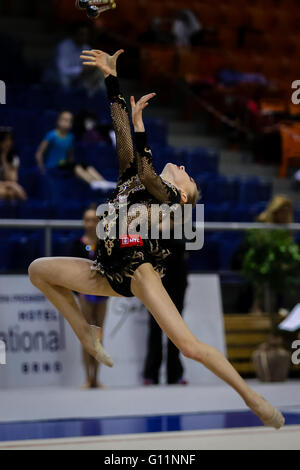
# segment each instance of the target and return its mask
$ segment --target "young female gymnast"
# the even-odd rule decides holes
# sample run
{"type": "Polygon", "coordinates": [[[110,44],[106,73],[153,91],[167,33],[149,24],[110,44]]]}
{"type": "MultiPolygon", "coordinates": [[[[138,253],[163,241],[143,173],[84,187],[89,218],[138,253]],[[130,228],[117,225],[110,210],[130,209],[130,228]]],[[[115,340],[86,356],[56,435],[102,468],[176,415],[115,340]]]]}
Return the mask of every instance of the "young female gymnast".
{"type": "Polygon", "coordinates": [[[198,193],[194,180],[186,173],[185,168],[168,163],[160,176],[155,173],[152,163],[152,155],[148,145],[142,115],[154,93],[142,97],[137,103],[131,98],[132,114],[136,143],[136,153],[134,151],[126,102],[120,91],[117,75],[117,59],[124,51],[120,50],[113,57],[101,51],[83,51],[82,58],[84,65],[101,69],[104,73],[117,140],[117,150],[120,170],[117,188],[111,200],[116,210],[103,221],[107,238],[99,240],[96,262],[74,258],[44,258],[34,261],[29,268],[29,274],[31,281],[65,317],[88,353],[108,366],[113,367],[113,361],[101,345],[102,330],[88,324],[73,297],[72,290],[87,295],[126,297],[136,296],[146,306],[162,329],[185,357],[198,361],[231,386],[242,398],[246,404],[266,425],[279,429],[285,423],[282,414],[248,386],[224,356],[216,349],[199,341],[190,330],[180,315],[163,286],[161,279],[163,272],[164,259],[169,253],[161,248],[158,240],[140,239],[136,245],[123,246],[122,236],[126,235],[121,228],[115,238],[110,237],[111,230],[118,225],[120,212],[125,196],[127,203],[127,210],[134,204],[138,203],[149,208],[152,203],[181,204],[196,203],[198,193]]]}

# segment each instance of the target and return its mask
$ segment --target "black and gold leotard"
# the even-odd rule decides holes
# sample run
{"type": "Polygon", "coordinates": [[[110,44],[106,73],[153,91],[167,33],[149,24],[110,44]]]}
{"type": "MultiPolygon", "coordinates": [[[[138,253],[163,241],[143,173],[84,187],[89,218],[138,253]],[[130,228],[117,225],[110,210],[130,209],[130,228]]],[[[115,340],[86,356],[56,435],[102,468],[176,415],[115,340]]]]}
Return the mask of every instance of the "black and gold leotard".
{"type": "MultiPolygon", "coordinates": [[[[114,290],[119,294],[126,297],[133,297],[130,286],[132,276],[137,268],[144,263],[151,263],[156,271],[162,276],[164,275],[164,260],[171,252],[161,247],[158,239],[151,239],[140,236],[138,243],[127,246],[122,243],[122,238],[128,234],[122,230],[122,222],[120,218],[120,207],[126,203],[127,212],[134,205],[140,205],[147,208],[146,217],[149,217],[151,204],[164,204],[170,205],[179,204],[181,199],[180,194],[176,187],[162,179],[154,170],[152,159],[152,153],[148,145],[145,132],[135,133],[135,151],[134,149],[126,101],[120,91],[118,79],[111,75],[105,80],[111,107],[112,118],[117,140],[117,151],[119,167],[119,177],[117,187],[109,202],[114,210],[105,217],[100,217],[100,225],[102,222],[105,233],[105,239],[100,239],[97,251],[97,257],[93,268],[105,276],[114,290]],[[112,229],[116,230],[116,235],[112,236],[112,229]]],[[[132,216],[127,222],[128,226],[137,216],[132,216]]],[[[159,225],[161,219],[156,221],[159,225]]]]}

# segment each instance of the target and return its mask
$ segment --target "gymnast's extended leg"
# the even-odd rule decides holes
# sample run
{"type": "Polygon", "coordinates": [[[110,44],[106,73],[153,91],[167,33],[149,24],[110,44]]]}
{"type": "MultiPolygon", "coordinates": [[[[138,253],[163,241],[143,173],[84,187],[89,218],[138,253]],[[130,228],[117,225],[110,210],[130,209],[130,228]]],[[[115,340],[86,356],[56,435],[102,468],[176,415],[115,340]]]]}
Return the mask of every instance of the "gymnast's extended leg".
{"type": "Polygon", "coordinates": [[[284,419],[279,411],[273,407],[252,389],[247,384],[229,362],[222,353],[213,347],[201,342],[195,337],[182,318],[164,287],[158,275],[154,270],[151,264],[142,264],[134,274],[131,285],[132,293],[140,299],[153,316],[162,329],[182,353],[185,356],[203,364],[207,368],[237,391],[249,408],[266,424],[279,428],[284,424],[284,419]]]}
{"type": "Polygon", "coordinates": [[[42,258],[33,262],[29,268],[29,274],[31,281],[61,313],[69,323],[80,341],[87,352],[101,362],[111,366],[113,365],[111,358],[102,356],[103,349],[100,343],[102,329],[89,326],[86,320],[75,301],[72,291],[90,295],[110,296],[119,296],[113,290],[106,279],[98,273],[91,270],[92,262],[88,260],[77,258],[42,258]]]}

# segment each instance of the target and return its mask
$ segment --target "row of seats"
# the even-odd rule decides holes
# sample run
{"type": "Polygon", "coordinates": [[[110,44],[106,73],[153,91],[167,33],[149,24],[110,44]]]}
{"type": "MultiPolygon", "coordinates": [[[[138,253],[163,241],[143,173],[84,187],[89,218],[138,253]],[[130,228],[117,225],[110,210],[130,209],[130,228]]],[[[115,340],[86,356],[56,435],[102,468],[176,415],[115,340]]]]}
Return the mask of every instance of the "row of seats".
{"type": "MultiPolygon", "coordinates": [[[[205,241],[203,249],[199,250],[193,250],[189,251],[188,264],[190,272],[203,271],[213,272],[220,271],[231,271],[232,258],[242,241],[244,236],[242,232],[237,233],[219,232],[205,232],[205,241]]],[[[9,230],[1,230],[0,235],[0,271],[8,270],[17,271],[24,271],[34,259],[44,256],[44,235],[43,231],[26,231],[17,233],[9,230]]],[[[52,252],[53,256],[72,256],[72,247],[74,240],[80,236],[81,231],[53,231],[52,252]]]]}
{"type": "MultiPolygon", "coordinates": [[[[51,220],[77,220],[81,219],[84,209],[95,202],[99,205],[106,202],[107,197],[102,194],[89,192],[89,199],[76,200],[71,192],[69,192],[69,198],[59,204],[55,200],[48,202],[35,199],[29,199],[26,203],[18,204],[10,204],[0,203],[0,219],[19,219],[24,220],[28,219],[51,220]]],[[[204,204],[206,222],[251,222],[263,211],[266,206],[266,202],[259,202],[251,204],[233,203],[227,202],[217,203],[207,203],[200,201],[204,204]]],[[[296,220],[300,223],[299,214],[299,210],[296,213],[296,220]]]]}
{"type": "MultiPolygon", "coordinates": [[[[13,128],[16,145],[20,153],[24,154],[25,165],[27,166],[30,161],[32,166],[34,161],[30,156],[30,152],[36,153],[36,147],[48,131],[55,128],[57,118],[59,110],[67,109],[74,113],[82,109],[93,111],[97,110],[98,119],[101,124],[106,125],[111,124],[110,110],[106,98],[101,106],[95,105],[95,110],[86,102],[80,107],[73,106],[71,100],[68,106],[61,106],[57,109],[44,109],[42,108],[34,109],[34,106],[27,108],[22,107],[14,108],[9,101],[9,106],[5,106],[0,116],[0,126],[9,126],[13,128]]],[[[145,121],[150,141],[162,145],[166,145],[168,136],[168,125],[161,119],[147,118],[145,121]]]]}
{"type": "Polygon", "coordinates": [[[209,78],[212,82],[217,76],[218,72],[222,69],[232,69],[244,73],[261,73],[268,79],[275,79],[279,83],[283,82],[283,88],[291,90],[291,84],[300,72],[300,67],[295,58],[288,55],[272,55],[269,50],[262,49],[259,53],[256,51],[247,51],[247,55],[242,49],[232,49],[226,51],[204,47],[182,48],[175,51],[173,47],[152,45],[144,47],[141,54],[143,65],[142,70],[144,79],[150,81],[154,76],[159,74],[164,76],[181,77],[189,78],[191,76],[202,78],[209,78]],[[205,68],[202,67],[205,62],[205,68]]]}
{"type": "Polygon", "coordinates": [[[109,104],[107,98],[107,94],[105,90],[99,90],[91,96],[83,89],[73,90],[36,84],[26,87],[19,85],[11,85],[7,87],[7,102],[10,108],[20,108],[34,110],[43,110],[50,109],[54,110],[69,109],[72,111],[76,112],[86,108],[90,109],[96,112],[101,112],[105,120],[105,113],[109,115],[109,104]]]}
{"type": "MultiPolygon", "coordinates": [[[[268,180],[255,177],[229,177],[221,176],[211,171],[201,172],[201,162],[199,162],[198,171],[190,171],[191,166],[196,169],[196,164],[194,161],[192,166],[186,165],[186,169],[194,178],[201,190],[203,201],[207,204],[221,204],[226,202],[236,204],[255,204],[262,201],[266,201],[270,200],[272,193],[272,183],[268,180]]],[[[42,175],[38,169],[25,169],[20,172],[20,183],[26,190],[29,198],[41,201],[45,201],[55,203],[66,200],[71,196],[74,201],[88,201],[94,197],[95,192],[91,190],[87,184],[63,171],[59,170],[50,172],[46,175],[42,175]]],[[[118,176],[118,171],[116,167],[107,167],[100,165],[100,169],[105,178],[112,181],[116,181],[118,176]]],[[[162,162],[155,167],[160,171],[163,166],[162,162]]],[[[179,162],[184,165],[184,159],[179,162]]]]}
{"type": "MultiPolygon", "coordinates": [[[[6,230],[1,230],[0,235],[0,271],[8,270],[17,271],[24,271],[34,259],[44,256],[44,234],[41,230],[22,232],[17,232],[6,230]]],[[[242,235],[229,235],[218,233],[206,233],[205,238],[205,245],[203,249],[199,251],[191,251],[189,254],[189,267],[191,271],[203,271],[230,270],[231,260],[232,255],[238,246],[242,238],[242,235]]],[[[79,237],[81,232],[69,231],[63,231],[57,232],[53,231],[52,252],[53,256],[72,256],[72,246],[75,239],[79,237]]]]}

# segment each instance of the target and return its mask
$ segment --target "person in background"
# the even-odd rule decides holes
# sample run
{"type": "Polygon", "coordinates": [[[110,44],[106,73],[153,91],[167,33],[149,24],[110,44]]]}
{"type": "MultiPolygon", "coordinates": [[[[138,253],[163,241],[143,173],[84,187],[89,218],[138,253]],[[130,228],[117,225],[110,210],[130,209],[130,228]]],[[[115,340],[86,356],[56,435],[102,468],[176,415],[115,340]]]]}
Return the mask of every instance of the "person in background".
{"type": "Polygon", "coordinates": [[[73,126],[73,114],[65,109],[60,113],[58,117],[56,129],[48,132],[38,149],[36,155],[38,165],[42,173],[57,169],[73,172],[76,176],[90,185],[91,189],[96,190],[101,189],[105,190],[114,189],[117,183],[106,181],[102,175],[93,167],[82,164],[76,163],[74,157],[74,135],[71,131],[73,126]]]}
{"type": "MultiPolygon", "coordinates": [[[[83,216],[84,230],[84,235],[78,239],[74,241],[72,249],[72,256],[76,258],[84,258],[94,260],[98,238],[97,240],[96,228],[99,220],[96,214],[97,206],[96,204],[92,204],[89,208],[86,209],[83,216]]],[[[85,295],[79,294],[78,297],[81,309],[89,324],[103,328],[107,307],[107,298],[105,297],[85,295]]],[[[86,383],[84,388],[88,389],[93,388],[105,388],[98,380],[99,363],[83,349],[83,355],[86,377],[86,383]]]]}
{"type": "MultiPolygon", "coordinates": [[[[264,211],[256,218],[256,222],[278,224],[288,224],[294,222],[294,209],[293,204],[289,197],[282,195],[275,195],[268,205],[265,211],[264,211]]],[[[237,303],[237,310],[241,312],[248,311],[253,314],[262,314],[262,308],[259,301],[255,300],[254,295],[254,290],[252,284],[247,283],[241,293],[237,303]]],[[[236,251],[233,255],[231,263],[231,269],[234,271],[241,271],[244,257],[249,249],[248,243],[246,239],[244,239],[236,251]]],[[[278,302],[280,302],[280,298],[278,296],[278,302]]]]}
{"type": "Polygon", "coordinates": [[[104,79],[103,75],[99,70],[93,71],[84,67],[80,60],[81,50],[90,49],[90,29],[87,23],[73,23],[71,37],[65,39],[58,44],[55,55],[55,65],[60,85],[66,88],[79,87],[83,86],[85,88],[92,94],[103,86],[104,79]]]}
{"type": "MultiPolygon", "coordinates": [[[[185,243],[181,240],[160,240],[163,247],[172,253],[166,260],[166,274],[163,280],[164,286],[181,315],[184,307],[184,300],[187,287],[187,269],[185,257],[185,243]]],[[[163,354],[162,331],[154,318],[150,314],[149,319],[149,331],[147,353],[144,369],[144,385],[155,385],[159,384],[160,367],[162,366],[163,354]]],[[[167,375],[166,380],[168,384],[179,384],[186,385],[187,383],[183,377],[184,371],[178,348],[168,339],[167,342],[167,358],[166,371],[167,375]]]]}
{"type": "Polygon", "coordinates": [[[267,206],[266,210],[257,217],[257,221],[260,222],[265,223],[286,224],[294,222],[294,209],[292,201],[287,196],[283,195],[276,195],[267,206]]]}
{"type": "Polygon", "coordinates": [[[76,138],[79,142],[89,143],[105,142],[116,147],[116,137],[111,125],[100,125],[97,117],[95,113],[88,111],[83,110],[78,113],[75,117],[74,124],[74,131],[76,138]]]}
{"type": "Polygon", "coordinates": [[[18,171],[20,162],[14,149],[14,143],[12,129],[8,128],[0,128],[0,199],[9,200],[22,200],[24,201],[28,198],[25,191],[18,182],[18,171]]]}
{"type": "Polygon", "coordinates": [[[178,46],[189,46],[193,44],[193,39],[197,36],[201,34],[203,27],[196,16],[191,10],[187,9],[182,9],[177,12],[173,23],[172,32],[175,37],[175,44],[178,46]]]}

